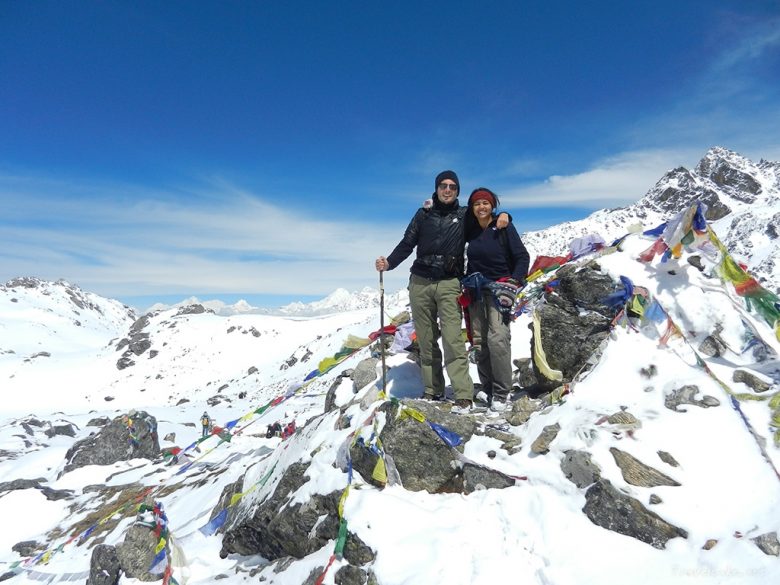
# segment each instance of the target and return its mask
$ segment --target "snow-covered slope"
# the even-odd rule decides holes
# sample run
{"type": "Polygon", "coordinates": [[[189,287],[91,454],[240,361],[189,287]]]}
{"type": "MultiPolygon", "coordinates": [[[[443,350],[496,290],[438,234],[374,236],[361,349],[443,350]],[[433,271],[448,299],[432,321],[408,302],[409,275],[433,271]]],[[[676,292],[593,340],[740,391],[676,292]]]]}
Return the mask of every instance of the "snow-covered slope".
{"type": "MultiPolygon", "coordinates": [[[[291,499],[305,504],[314,495],[346,489],[350,479],[337,463],[345,446],[386,424],[371,384],[356,393],[348,372],[371,354],[371,347],[360,348],[330,370],[328,362],[351,336],[365,337],[379,328],[378,293],[369,289],[350,295],[340,290],[321,302],[285,307],[286,315],[219,315],[192,304],[157,310],[139,318],[119,303],[84,292],[69,284],[20,279],[0,288],[0,386],[3,392],[0,433],[0,576],[13,568],[13,584],[86,580],[95,543],[121,544],[135,516],[121,505],[148,490],[166,507],[173,551],[173,577],[181,584],[312,583],[332,561],[321,583],[350,582],[336,576],[347,560],[333,556],[334,540],[313,553],[272,564],[257,555],[220,555],[222,535],[201,532],[228,495],[241,491],[248,509],[270,497],[286,468],[298,463],[310,466],[305,484],[291,488],[291,499]],[[233,429],[230,442],[211,437],[187,454],[192,467],[137,459],[64,471],[67,449],[98,430],[99,418],[126,414],[133,408],[156,416],[161,447],[190,446],[200,437],[199,416],[205,409],[219,425],[233,429]],[[264,436],[267,424],[294,422],[300,430],[287,441],[264,436]],[[323,415],[329,390],[336,408],[323,415]]],[[[356,473],[342,508],[345,522],[376,555],[365,567],[381,585],[432,583],[471,585],[515,581],[536,585],[737,583],[755,585],[780,581],[780,562],[773,552],[780,527],[780,450],[775,446],[768,398],[778,393],[780,344],[771,328],[719,279],[706,256],[701,270],[682,259],[646,264],[636,258],[653,240],[636,234],[627,237],[622,250],[598,257],[599,269],[614,279],[627,275],[666,308],[679,333],[660,343],[667,321],[614,328],[595,367],[561,401],[535,413],[517,427],[495,418],[478,419],[488,433],[474,436],[463,446],[463,459],[519,479],[506,489],[480,489],[469,494],[416,492],[395,484],[379,490],[356,473]],[[568,480],[561,464],[572,452],[587,451],[606,481],[684,532],[661,549],[594,524],[584,512],[588,492],[568,480]],[[616,463],[615,449],[643,461],[681,484],[643,487],[629,481],[616,463]],[[723,343],[718,355],[695,354],[713,332],[723,343]],[[531,446],[556,424],[559,431],[544,452],[531,446]],[[767,387],[759,394],[736,370],[746,370],[767,387]],[[670,399],[687,391],[691,402],[670,406],[670,399]],[[630,424],[609,421],[628,412],[637,419],[630,424]],[[751,400],[732,400],[732,394],[749,395],[751,400]]],[[[579,232],[599,231],[606,239],[623,235],[636,220],[650,229],[696,194],[708,200],[715,230],[746,256],[767,264],[775,255],[778,164],[762,162],[756,165],[722,149],[712,149],[694,171],[673,170],[633,207],[598,213],[579,223],[529,235],[526,242],[546,254],[561,252],[579,232]]],[[[389,397],[403,399],[422,395],[418,365],[404,353],[387,355],[389,397]]],[[[530,358],[528,314],[512,323],[512,358],[530,358]]],[[[407,299],[404,291],[385,299],[387,318],[405,309],[407,299]]]]}
{"type": "Polygon", "coordinates": [[[724,242],[739,260],[746,263],[753,274],[773,290],[780,288],[780,264],[775,260],[780,253],[780,163],[763,160],[756,164],[736,153],[720,147],[710,149],[692,171],[681,167],[669,171],[635,204],[622,208],[600,210],[581,220],[561,224],[542,230],[523,234],[523,240],[532,256],[543,255],[565,255],[572,239],[596,232],[608,242],[625,234],[630,225],[640,223],[647,229],[661,223],[696,200],[704,202],[708,207],[707,217],[724,242]]]}

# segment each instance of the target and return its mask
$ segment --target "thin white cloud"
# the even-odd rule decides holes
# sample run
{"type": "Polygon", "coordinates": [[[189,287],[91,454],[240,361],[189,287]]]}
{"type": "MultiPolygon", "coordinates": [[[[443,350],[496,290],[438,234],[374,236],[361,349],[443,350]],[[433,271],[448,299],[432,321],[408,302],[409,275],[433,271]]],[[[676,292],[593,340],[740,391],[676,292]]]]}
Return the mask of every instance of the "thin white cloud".
{"type": "Polygon", "coordinates": [[[712,63],[710,69],[712,73],[717,74],[731,73],[736,69],[760,58],[770,51],[780,49],[780,18],[775,18],[767,21],[752,25],[746,23],[738,27],[743,36],[734,44],[725,48],[712,63]]]}
{"type": "Polygon", "coordinates": [[[642,197],[667,170],[696,161],[704,153],[672,149],[668,150],[658,149],[623,153],[597,162],[589,169],[578,174],[552,176],[542,183],[502,191],[502,204],[512,207],[575,206],[597,209],[603,207],[622,206],[633,202],[642,197]]]}
{"type": "Polygon", "coordinates": [[[372,224],[348,217],[334,222],[318,219],[295,207],[273,205],[252,194],[225,185],[207,197],[113,185],[75,184],[71,182],[0,177],[0,212],[6,225],[0,232],[0,280],[31,274],[47,279],[64,278],[94,292],[110,296],[127,296],[157,294],[218,294],[222,293],[324,295],[339,287],[356,288],[377,284],[372,259],[391,250],[403,232],[403,225],[372,224]]]}

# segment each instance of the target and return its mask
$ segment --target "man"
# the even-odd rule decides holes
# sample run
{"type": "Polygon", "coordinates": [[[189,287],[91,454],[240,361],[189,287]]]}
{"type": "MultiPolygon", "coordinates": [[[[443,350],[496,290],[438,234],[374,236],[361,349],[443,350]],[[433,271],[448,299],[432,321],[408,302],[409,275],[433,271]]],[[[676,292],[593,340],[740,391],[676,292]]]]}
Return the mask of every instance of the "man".
{"type": "Polygon", "coordinates": [[[202,439],[208,436],[210,432],[212,422],[207,412],[205,410],[201,418],[202,432],[202,439]]]}
{"type": "MultiPolygon", "coordinates": [[[[413,317],[419,348],[425,399],[440,400],[444,397],[444,381],[441,352],[438,342],[441,336],[444,352],[444,361],[453,389],[456,403],[451,412],[466,413],[472,409],[473,383],[469,374],[469,362],[461,332],[462,314],[458,299],[461,293],[460,280],[464,271],[465,228],[463,223],[467,207],[460,207],[457,200],[460,187],[456,172],[448,170],[437,174],[432,206],[418,209],[408,226],[402,239],[388,257],[380,256],[374,263],[378,271],[392,270],[405,260],[416,247],[417,255],[410,271],[409,291],[413,317]]],[[[507,213],[501,213],[499,227],[505,227],[508,223],[507,213]]]]}

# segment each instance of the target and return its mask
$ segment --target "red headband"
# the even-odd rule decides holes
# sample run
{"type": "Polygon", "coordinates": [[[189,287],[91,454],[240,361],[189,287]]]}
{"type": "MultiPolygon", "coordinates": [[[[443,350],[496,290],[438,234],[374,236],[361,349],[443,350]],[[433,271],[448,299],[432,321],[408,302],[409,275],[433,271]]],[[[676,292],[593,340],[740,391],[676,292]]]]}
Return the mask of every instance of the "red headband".
{"type": "Polygon", "coordinates": [[[494,196],[488,190],[480,189],[472,194],[471,199],[472,204],[476,203],[479,200],[488,200],[493,208],[496,208],[495,200],[494,196]]]}

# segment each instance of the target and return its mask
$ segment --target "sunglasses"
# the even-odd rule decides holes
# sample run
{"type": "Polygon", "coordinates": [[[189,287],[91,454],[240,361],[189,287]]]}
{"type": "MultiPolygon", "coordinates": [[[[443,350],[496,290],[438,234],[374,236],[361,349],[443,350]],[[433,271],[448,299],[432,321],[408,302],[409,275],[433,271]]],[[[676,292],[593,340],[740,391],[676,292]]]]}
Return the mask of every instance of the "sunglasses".
{"type": "Polygon", "coordinates": [[[456,184],[452,183],[440,183],[438,187],[442,190],[445,191],[447,190],[456,191],[458,190],[458,186],[456,184]]]}

